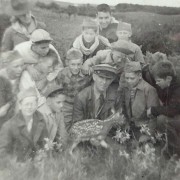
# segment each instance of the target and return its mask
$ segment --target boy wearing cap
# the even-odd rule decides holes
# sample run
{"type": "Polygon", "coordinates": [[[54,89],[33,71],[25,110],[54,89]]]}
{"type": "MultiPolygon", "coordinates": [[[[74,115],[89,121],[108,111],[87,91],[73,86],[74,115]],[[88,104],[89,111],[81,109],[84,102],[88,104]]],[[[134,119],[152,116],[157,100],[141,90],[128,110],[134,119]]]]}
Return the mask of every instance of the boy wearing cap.
{"type": "Polygon", "coordinates": [[[178,153],[176,154],[180,155],[180,141],[179,143],[180,136],[179,132],[180,132],[180,85],[180,79],[178,71],[175,71],[175,69],[173,65],[170,61],[164,61],[166,60],[158,62],[152,67],[152,75],[156,83],[155,85],[156,91],[157,89],[158,96],[161,101],[162,106],[154,106],[150,107],[147,111],[147,115],[150,116],[157,117],[157,129],[164,133],[166,131],[167,131],[168,143],[168,147],[169,153],[173,154],[178,153]]]}
{"type": "Polygon", "coordinates": [[[11,18],[11,22],[12,22],[11,26],[6,29],[3,36],[1,46],[2,44],[1,49],[2,51],[6,51],[13,50],[13,49],[16,45],[25,41],[28,41],[30,36],[35,29],[42,28],[44,29],[46,26],[44,23],[37,21],[35,17],[31,14],[32,5],[29,1],[15,0],[11,0],[6,10],[5,11],[8,15],[12,16],[11,18]]]}
{"type": "Polygon", "coordinates": [[[46,31],[42,29],[37,29],[31,34],[30,39],[30,41],[24,42],[17,45],[14,49],[18,51],[25,60],[25,63],[28,65],[39,63],[37,62],[40,60],[38,59],[46,56],[50,50],[50,49],[54,51],[57,55],[60,66],[64,66],[62,64],[62,62],[58,53],[54,46],[51,44],[52,40],[49,33],[46,31]]]}
{"type": "Polygon", "coordinates": [[[67,142],[68,135],[66,130],[64,120],[64,116],[62,111],[63,105],[65,101],[66,96],[63,88],[60,87],[56,85],[54,85],[47,89],[47,90],[44,95],[45,95],[46,99],[46,103],[41,106],[38,110],[38,111],[42,113],[45,121],[48,132],[48,136],[50,140],[54,142],[61,143],[65,146],[67,142]]]}
{"type": "Polygon", "coordinates": [[[116,42],[111,46],[111,50],[102,50],[97,53],[97,55],[92,58],[89,59],[84,62],[82,70],[83,69],[84,74],[89,74],[91,71],[92,70],[91,67],[95,65],[102,64],[108,64],[117,68],[118,69],[118,73],[121,74],[125,65],[125,63],[130,61],[129,56],[130,55],[134,53],[129,49],[128,44],[128,42],[124,41],[118,41],[120,42],[116,42]]]}
{"type": "Polygon", "coordinates": [[[142,79],[142,75],[141,66],[139,62],[131,62],[127,63],[124,69],[125,80],[127,85],[123,87],[121,96],[120,101],[121,101],[123,110],[126,117],[130,124],[131,130],[135,136],[137,140],[141,141],[141,138],[140,129],[142,125],[146,124],[150,127],[149,128],[153,130],[151,126],[153,123],[150,124],[150,122],[147,117],[146,113],[147,109],[153,106],[157,106],[159,105],[159,101],[157,93],[155,89],[150,85],[142,79]]]}
{"type": "Polygon", "coordinates": [[[131,41],[132,32],[131,25],[131,24],[123,22],[119,22],[117,29],[116,34],[118,38],[118,41],[127,41],[128,43],[128,47],[133,53],[128,57],[133,61],[139,61],[143,66],[145,63],[144,58],[141,50],[139,46],[131,41]]]}
{"type": "Polygon", "coordinates": [[[98,23],[99,23],[99,33],[102,37],[103,36],[108,39],[110,43],[117,41],[118,38],[117,37],[116,32],[118,24],[118,21],[113,17],[112,16],[110,6],[106,4],[101,4],[97,6],[97,15],[96,15],[98,23]]]}
{"type": "Polygon", "coordinates": [[[2,124],[13,116],[14,114],[15,109],[16,105],[16,96],[19,91],[19,82],[22,72],[24,68],[24,61],[20,55],[17,51],[9,51],[5,53],[4,54],[5,59],[3,60],[3,64],[5,64],[5,68],[1,69],[0,72],[0,129],[2,125],[2,124]]]}
{"type": "Polygon", "coordinates": [[[94,72],[93,73],[93,79],[94,83],[90,86],[87,87],[77,94],[74,101],[73,116],[73,122],[79,121],[87,119],[98,119],[103,120],[110,116],[112,114],[112,110],[115,102],[117,89],[117,86],[113,85],[110,85],[115,78],[117,73],[117,69],[109,65],[105,64],[100,64],[102,65],[97,65],[93,67],[94,72]]]}
{"type": "Polygon", "coordinates": [[[9,155],[11,155],[16,156],[18,161],[24,161],[30,158],[34,158],[35,155],[38,150],[44,146],[44,140],[47,136],[47,131],[45,123],[43,119],[43,117],[40,113],[36,111],[37,109],[37,94],[35,89],[34,88],[30,88],[25,91],[21,91],[18,95],[19,110],[16,115],[6,122],[2,127],[0,133],[1,138],[0,141],[0,154],[1,158],[5,157],[5,158],[9,155]]]}
{"type": "Polygon", "coordinates": [[[64,89],[64,93],[66,94],[66,98],[63,109],[65,123],[67,130],[69,130],[71,126],[72,122],[72,116],[73,110],[74,98],[81,90],[90,85],[91,77],[86,75],[82,74],[81,69],[83,61],[83,55],[80,50],[73,48],[71,48],[67,53],[66,60],[68,63],[68,67],[64,68],[61,72],[60,71],[56,79],[56,81],[58,85],[63,87],[64,89]]]}
{"type": "Polygon", "coordinates": [[[82,52],[83,56],[83,62],[87,60],[87,59],[92,57],[100,50],[106,49],[106,48],[110,46],[109,40],[104,37],[100,36],[98,32],[98,25],[96,21],[92,19],[88,18],[85,18],[82,25],[82,34],[76,38],[72,45],[73,47],[78,49],[82,52]]]}

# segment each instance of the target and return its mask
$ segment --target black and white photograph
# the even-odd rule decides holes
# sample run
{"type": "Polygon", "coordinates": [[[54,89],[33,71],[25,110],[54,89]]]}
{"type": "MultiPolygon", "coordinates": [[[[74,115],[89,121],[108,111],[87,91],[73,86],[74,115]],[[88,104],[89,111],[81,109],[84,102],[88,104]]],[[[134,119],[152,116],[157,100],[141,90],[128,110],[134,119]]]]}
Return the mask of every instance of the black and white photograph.
{"type": "Polygon", "coordinates": [[[180,0],[31,0],[0,0],[0,180],[180,180],[180,32],[180,0]]]}

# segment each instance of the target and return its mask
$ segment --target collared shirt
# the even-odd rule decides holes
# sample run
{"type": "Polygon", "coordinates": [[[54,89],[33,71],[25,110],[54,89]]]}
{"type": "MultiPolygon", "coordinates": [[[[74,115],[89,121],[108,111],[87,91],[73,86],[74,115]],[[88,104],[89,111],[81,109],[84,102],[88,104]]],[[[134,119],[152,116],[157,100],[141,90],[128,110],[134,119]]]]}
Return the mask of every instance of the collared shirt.
{"type": "Polygon", "coordinates": [[[29,122],[27,124],[27,128],[28,132],[31,132],[33,122],[33,118],[31,118],[29,122]]]}
{"type": "Polygon", "coordinates": [[[133,105],[130,105],[131,101],[131,89],[130,89],[126,87],[124,89],[124,97],[122,97],[124,100],[126,108],[126,112],[129,117],[129,118],[134,117],[134,118],[138,118],[142,115],[145,110],[153,106],[159,105],[159,99],[155,88],[154,88],[146,82],[143,80],[141,80],[138,84],[135,89],[136,89],[135,94],[132,94],[135,96],[133,101],[132,104],[133,105]]]}
{"type": "MultiPolygon", "coordinates": [[[[97,115],[98,114],[101,107],[99,106],[101,106],[100,102],[100,98],[101,94],[100,92],[96,90],[95,86],[93,87],[94,89],[94,96],[95,100],[94,98],[95,108],[95,115],[97,115]]],[[[103,93],[104,99],[106,98],[106,92],[103,93]]]]}
{"type": "Polygon", "coordinates": [[[66,97],[67,95],[66,101],[72,104],[74,101],[74,97],[83,89],[89,85],[90,85],[91,78],[92,77],[83,75],[81,71],[76,75],[73,75],[69,68],[70,67],[66,67],[60,72],[59,73],[57,77],[56,82],[60,85],[62,85],[65,91],[66,97]]]}
{"type": "Polygon", "coordinates": [[[56,113],[58,112],[56,112],[54,113],[47,104],[47,103],[44,104],[37,110],[42,113],[45,121],[49,136],[49,139],[53,141],[54,141],[54,140],[58,135],[58,137],[60,136],[63,141],[66,141],[67,136],[67,132],[65,128],[64,119],[63,113],[61,112],[56,113]]]}

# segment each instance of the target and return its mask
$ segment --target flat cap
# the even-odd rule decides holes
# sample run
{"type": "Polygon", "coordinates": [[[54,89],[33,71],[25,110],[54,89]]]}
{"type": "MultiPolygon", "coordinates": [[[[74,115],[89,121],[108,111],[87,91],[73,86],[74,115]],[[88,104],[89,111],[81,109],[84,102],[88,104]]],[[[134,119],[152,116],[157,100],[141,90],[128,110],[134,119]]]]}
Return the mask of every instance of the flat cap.
{"type": "Polygon", "coordinates": [[[131,24],[125,22],[121,22],[121,20],[118,24],[117,31],[127,31],[131,33],[132,33],[132,31],[131,24]]]}
{"type": "Polygon", "coordinates": [[[131,44],[127,41],[123,40],[119,40],[119,41],[112,43],[111,46],[112,50],[118,51],[127,55],[134,54],[134,52],[130,49],[132,49],[131,44]]]}
{"type": "Polygon", "coordinates": [[[42,29],[36,29],[36,31],[35,29],[31,35],[30,40],[34,43],[42,41],[52,41],[53,40],[50,36],[50,34],[46,31],[42,29]]]}
{"type": "Polygon", "coordinates": [[[134,62],[128,62],[125,66],[124,71],[128,73],[140,71],[142,70],[140,63],[141,62],[137,62],[133,61],[134,62]]]}
{"type": "Polygon", "coordinates": [[[51,85],[53,86],[48,87],[44,94],[44,95],[46,98],[50,96],[54,93],[58,92],[62,92],[62,94],[64,94],[64,90],[62,86],[55,85],[51,85]]]}
{"type": "Polygon", "coordinates": [[[103,77],[109,79],[115,78],[117,74],[118,73],[116,68],[110,65],[106,64],[99,64],[101,65],[97,65],[93,66],[93,73],[99,75],[97,76],[103,77]]]}
{"type": "Polygon", "coordinates": [[[31,87],[27,89],[19,92],[18,96],[18,100],[21,101],[25,98],[28,97],[34,96],[37,97],[37,92],[35,88],[33,87],[31,87]]]}

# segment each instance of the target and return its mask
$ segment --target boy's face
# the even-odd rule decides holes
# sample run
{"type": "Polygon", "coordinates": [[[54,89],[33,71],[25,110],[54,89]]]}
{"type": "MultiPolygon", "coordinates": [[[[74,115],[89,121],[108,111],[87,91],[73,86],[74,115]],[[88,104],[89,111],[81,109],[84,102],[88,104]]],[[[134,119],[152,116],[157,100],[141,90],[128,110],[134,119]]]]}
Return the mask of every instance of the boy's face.
{"type": "Polygon", "coordinates": [[[52,72],[53,70],[53,59],[49,58],[48,60],[44,61],[42,57],[41,60],[40,64],[39,62],[39,67],[42,73],[43,71],[44,74],[48,74],[52,72]]]}
{"type": "Polygon", "coordinates": [[[62,108],[64,104],[64,102],[66,98],[66,96],[62,94],[60,94],[55,97],[49,98],[48,97],[47,102],[49,106],[53,112],[61,112],[62,110],[62,108]]]}
{"type": "Polygon", "coordinates": [[[32,19],[30,10],[28,13],[17,16],[17,17],[20,21],[22,24],[30,24],[32,19]]]}
{"type": "Polygon", "coordinates": [[[15,60],[9,64],[8,68],[10,71],[14,76],[14,78],[16,78],[20,77],[22,72],[24,68],[24,61],[21,59],[17,59],[19,60],[15,60]]]}
{"type": "Polygon", "coordinates": [[[112,56],[115,63],[117,64],[122,63],[122,59],[125,59],[126,58],[125,54],[115,50],[112,51],[112,56]]]}
{"type": "Polygon", "coordinates": [[[166,77],[166,78],[155,77],[156,84],[162,89],[164,89],[168,87],[171,81],[168,80],[170,79],[166,77]]]}
{"type": "Polygon", "coordinates": [[[131,72],[132,73],[126,72],[125,73],[125,79],[129,87],[132,88],[136,87],[141,79],[142,79],[142,77],[141,73],[137,73],[131,72]]]}
{"type": "Polygon", "coordinates": [[[96,33],[94,29],[91,29],[85,28],[82,32],[83,37],[85,41],[89,43],[94,41],[95,38],[97,34],[96,33]]]}
{"type": "Polygon", "coordinates": [[[35,96],[30,96],[32,97],[27,97],[22,100],[19,104],[19,108],[20,108],[23,115],[27,117],[30,116],[32,116],[36,110],[37,108],[38,103],[37,101],[37,97],[35,96]]]}
{"type": "Polygon", "coordinates": [[[113,78],[108,78],[102,77],[96,74],[93,74],[94,86],[95,84],[96,89],[100,92],[106,92],[107,89],[112,82],[113,80],[113,78]]]}
{"type": "Polygon", "coordinates": [[[70,70],[73,75],[77,75],[80,71],[82,67],[82,63],[83,63],[82,59],[77,59],[75,60],[69,60],[68,65],[70,70]]]}
{"type": "Polygon", "coordinates": [[[49,50],[49,46],[50,42],[42,42],[44,43],[37,44],[33,44],[34,48],[33,50],[39,55],[44,57],[45,56],[48,54],[49,50]]]}
{"type": "Polygon", "coordinates": [[[101,28],[103,29],[108,27],[111,22],[112,17],[110,13],[111,12],[98,12],[97,14],[97,18],[99,22],[101,28]]]}
{"type": "Polygon", "coordinates": [[[132,34],[128,31],[122,30],[124,31],[117,31],[116,34],[119,40],[128,40],[130,38],[132,34]]]}

